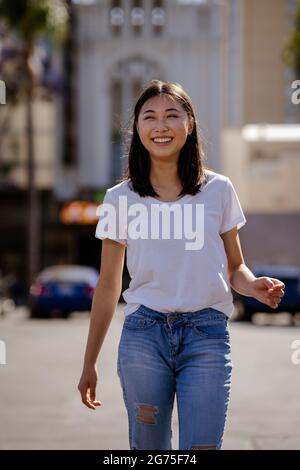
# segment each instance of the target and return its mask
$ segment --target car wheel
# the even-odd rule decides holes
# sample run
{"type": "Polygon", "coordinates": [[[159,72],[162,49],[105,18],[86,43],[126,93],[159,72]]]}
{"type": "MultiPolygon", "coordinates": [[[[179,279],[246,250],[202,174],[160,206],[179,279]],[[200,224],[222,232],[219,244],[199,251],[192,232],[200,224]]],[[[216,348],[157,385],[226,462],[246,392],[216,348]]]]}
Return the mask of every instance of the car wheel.
{"type": "Polygon", "coordinates": [[[37,318],[43,318],[44,316],[43,312],[37,307],[31,307],[30,312],[30,318],[34,319],[37,318]]]}
{"type": "Polygon", "coordinates": [[[235,308],[234,317],[234,321],[241,322],[251,322],[253,317],[254,313],[251,309],[247,308],[243,302],[239,300],[234,301],[235,308]]]}
{"type": "Polygon", "coordinates": [[[67,311],[62,311],[61,316],[62,318],[67,319],[69,318],[71,312],[67,311]]]}
{"type": "Polygon", "coordinates": [[[242,316],[241,321],[247,322],[251,322],[252,320],[252,316],[253,318],[254,312],[252,310],[245,308],[242,316]]]}

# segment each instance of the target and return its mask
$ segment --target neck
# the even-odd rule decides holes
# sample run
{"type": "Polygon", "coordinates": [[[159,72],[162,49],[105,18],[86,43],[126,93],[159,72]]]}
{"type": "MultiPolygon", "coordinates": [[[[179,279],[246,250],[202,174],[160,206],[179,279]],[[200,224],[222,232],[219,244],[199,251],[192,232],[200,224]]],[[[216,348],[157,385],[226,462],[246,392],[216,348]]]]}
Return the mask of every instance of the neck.
{"type": "Polygon", "coordinates": [[[182,185],[177,173],[177,166],[167,164],[162,166],[152,168],[150,172],[150,180],[153,187],[160,188],[177,189],[181,187],[182,185]]]}

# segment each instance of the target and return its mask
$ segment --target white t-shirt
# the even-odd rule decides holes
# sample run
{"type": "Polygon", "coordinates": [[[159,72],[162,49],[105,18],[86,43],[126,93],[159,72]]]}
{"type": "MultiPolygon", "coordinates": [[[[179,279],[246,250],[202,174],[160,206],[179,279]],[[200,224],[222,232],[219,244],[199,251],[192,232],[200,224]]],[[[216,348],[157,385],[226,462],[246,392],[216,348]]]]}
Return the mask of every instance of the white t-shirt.
{"type": "Polygon", "coordinates": [[[127,268],[131,278],[129,286],[122,294],[126,304],[124,311],[125,317],[137,310],[141,304],[163,313],[174,312],[192,312],[209,307],[219,310],[229,317],[233,314],[233,299],[227,269],[227,258],[221,234],[235,227],[239,229],[247,222],[231,180],[226,176],[207,170],[208,182],[201,185],[201,191],[194,195],[188,194],[173,202],[163,202],[151,196],[142,197],[131,189],[130,180],[124,181],[108,189],[99,211],[99,219],[95,236],[100,239],[110,238],[127,246],[127,268]],[[104,208],[107,203],[112,204],[112,215],[115,207],[117,219],[115,226],[108,221],[108,211],[104,208]],[[132,207],[137,203],[142,205],[132,207]],[[156,217],[162,211],[162,216],[156,217]]]}

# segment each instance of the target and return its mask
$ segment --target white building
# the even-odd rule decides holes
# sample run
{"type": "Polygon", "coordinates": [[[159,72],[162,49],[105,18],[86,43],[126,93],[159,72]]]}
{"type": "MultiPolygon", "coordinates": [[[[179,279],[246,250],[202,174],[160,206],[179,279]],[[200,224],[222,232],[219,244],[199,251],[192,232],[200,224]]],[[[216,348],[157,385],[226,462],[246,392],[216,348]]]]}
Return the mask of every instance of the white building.
{"type": "Polygon", "coordinates": [[[80,190],[96,191],[114,185],[126,164],[126,153],[120,142],[121,129],[129,124],[133,105],[141,86],[154,78],[180,83],[192,98],[200,126],[205,139],[206,163],[216,171],[228,175],[233,181],[248,219],[248,229],[243,234],[248,259],[276,262],[290,262],[295,259],[296,241],[290,244],[282,256],[274,246],[269,253],[259,251],[255,235],[256,231],[268,234],[273,228],[294,223],[296,233],[300,224],[299,211],[300,143],[299,138],[292,142],[276,138],[276,143],[248,142],[244,137],[245,126],[257,126],[258,130],[268,125],[277,133],[280,125],[295,127],[300,118],[300,105],[296,106],[291,100],[293,78],[282,59],[284,43],[290,33],[297,4],[294,0],[77,0],[78,45],[76,85],[78,98],[77,123],[78,161],[74,166],[64,167],[59,159],[56,181],[56,195],[62,199],[76,196],[80,190]]]}
{"type": "Polygon", "coordinates": [[[221,137],[224,115],[224,85],[225,75],[224,64],[225,30],[224,25],[225,3],[215,0],[200,1],[174,0],[96,0],[77,5],[78,31],[78,109],[77,116],[78,122],[79,166],[73,170],[60,168],[58,172],[57,192],[63,194],[68,181],[68,194],[73,184],[74,194],[79,187],[95,189],[112,185],[121,174],[126,162],[120,143],[120,128],[128,124],[135,98],[140,86],[154,78],[180,83],[187,91],[194,103],[201,129],[207,142],[206,149],[209,166],[220,170],[221,137]]]}

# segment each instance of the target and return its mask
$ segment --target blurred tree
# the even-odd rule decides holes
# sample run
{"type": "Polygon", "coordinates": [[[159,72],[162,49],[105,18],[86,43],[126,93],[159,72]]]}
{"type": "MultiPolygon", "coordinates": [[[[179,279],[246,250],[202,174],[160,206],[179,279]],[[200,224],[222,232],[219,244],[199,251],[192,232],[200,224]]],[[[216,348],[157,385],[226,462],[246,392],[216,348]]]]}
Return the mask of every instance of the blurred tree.
{"type": "Polygon", "coordinates": [[[286,64],[291,67],[294,73],[296,79],[300,79],[300,1],[298,0],[297,5],[296,12],[294,20],[294,26],[293,30],[284,47],[283,52],[283,59],[286,64]]]}
{"type": "Polygon", "coordinates": [[[5,82],[6,98],[5,106],[0,106],[0,183],[1,187],[15,186],[14,181],[9,179],[11,172],[14,170],[18,163],[19,142],[15,135],[10,132],[11,124],[14,118],[14,113],[16,109],[16,105],[21,101],[21,93],[23,82],[22,76],[23,76],[22,64],[20,58],[20,46],[16,37],[10,37],[6,28],[1,23],[0,28],[0,78],[5,82]]]}
{"type": "Polygon", "coordinates": [[[34,140],[33,109],[34,92],[37,83],[32,64],[32,59],[35,47],[40,38],[45,37],[49,39],[55,48],[60,45],[66,36],[68,25],[68,11],[65,2],[61,0],[0,0],[0,18],[9,32],[16,36],[20,46],[19,57],[21,74],[18,78],[20,98],[25,102],[26,116],[27,167],[28,179],[28,202],[27,235],[28,239],[27,252],[27,264],[28,268],[27,281],[27,287],[29,287],[39,268],[39,255],[40,251],[39,236],[39,202],[37,189],[35,183],[35,163],[34,140]]]}

